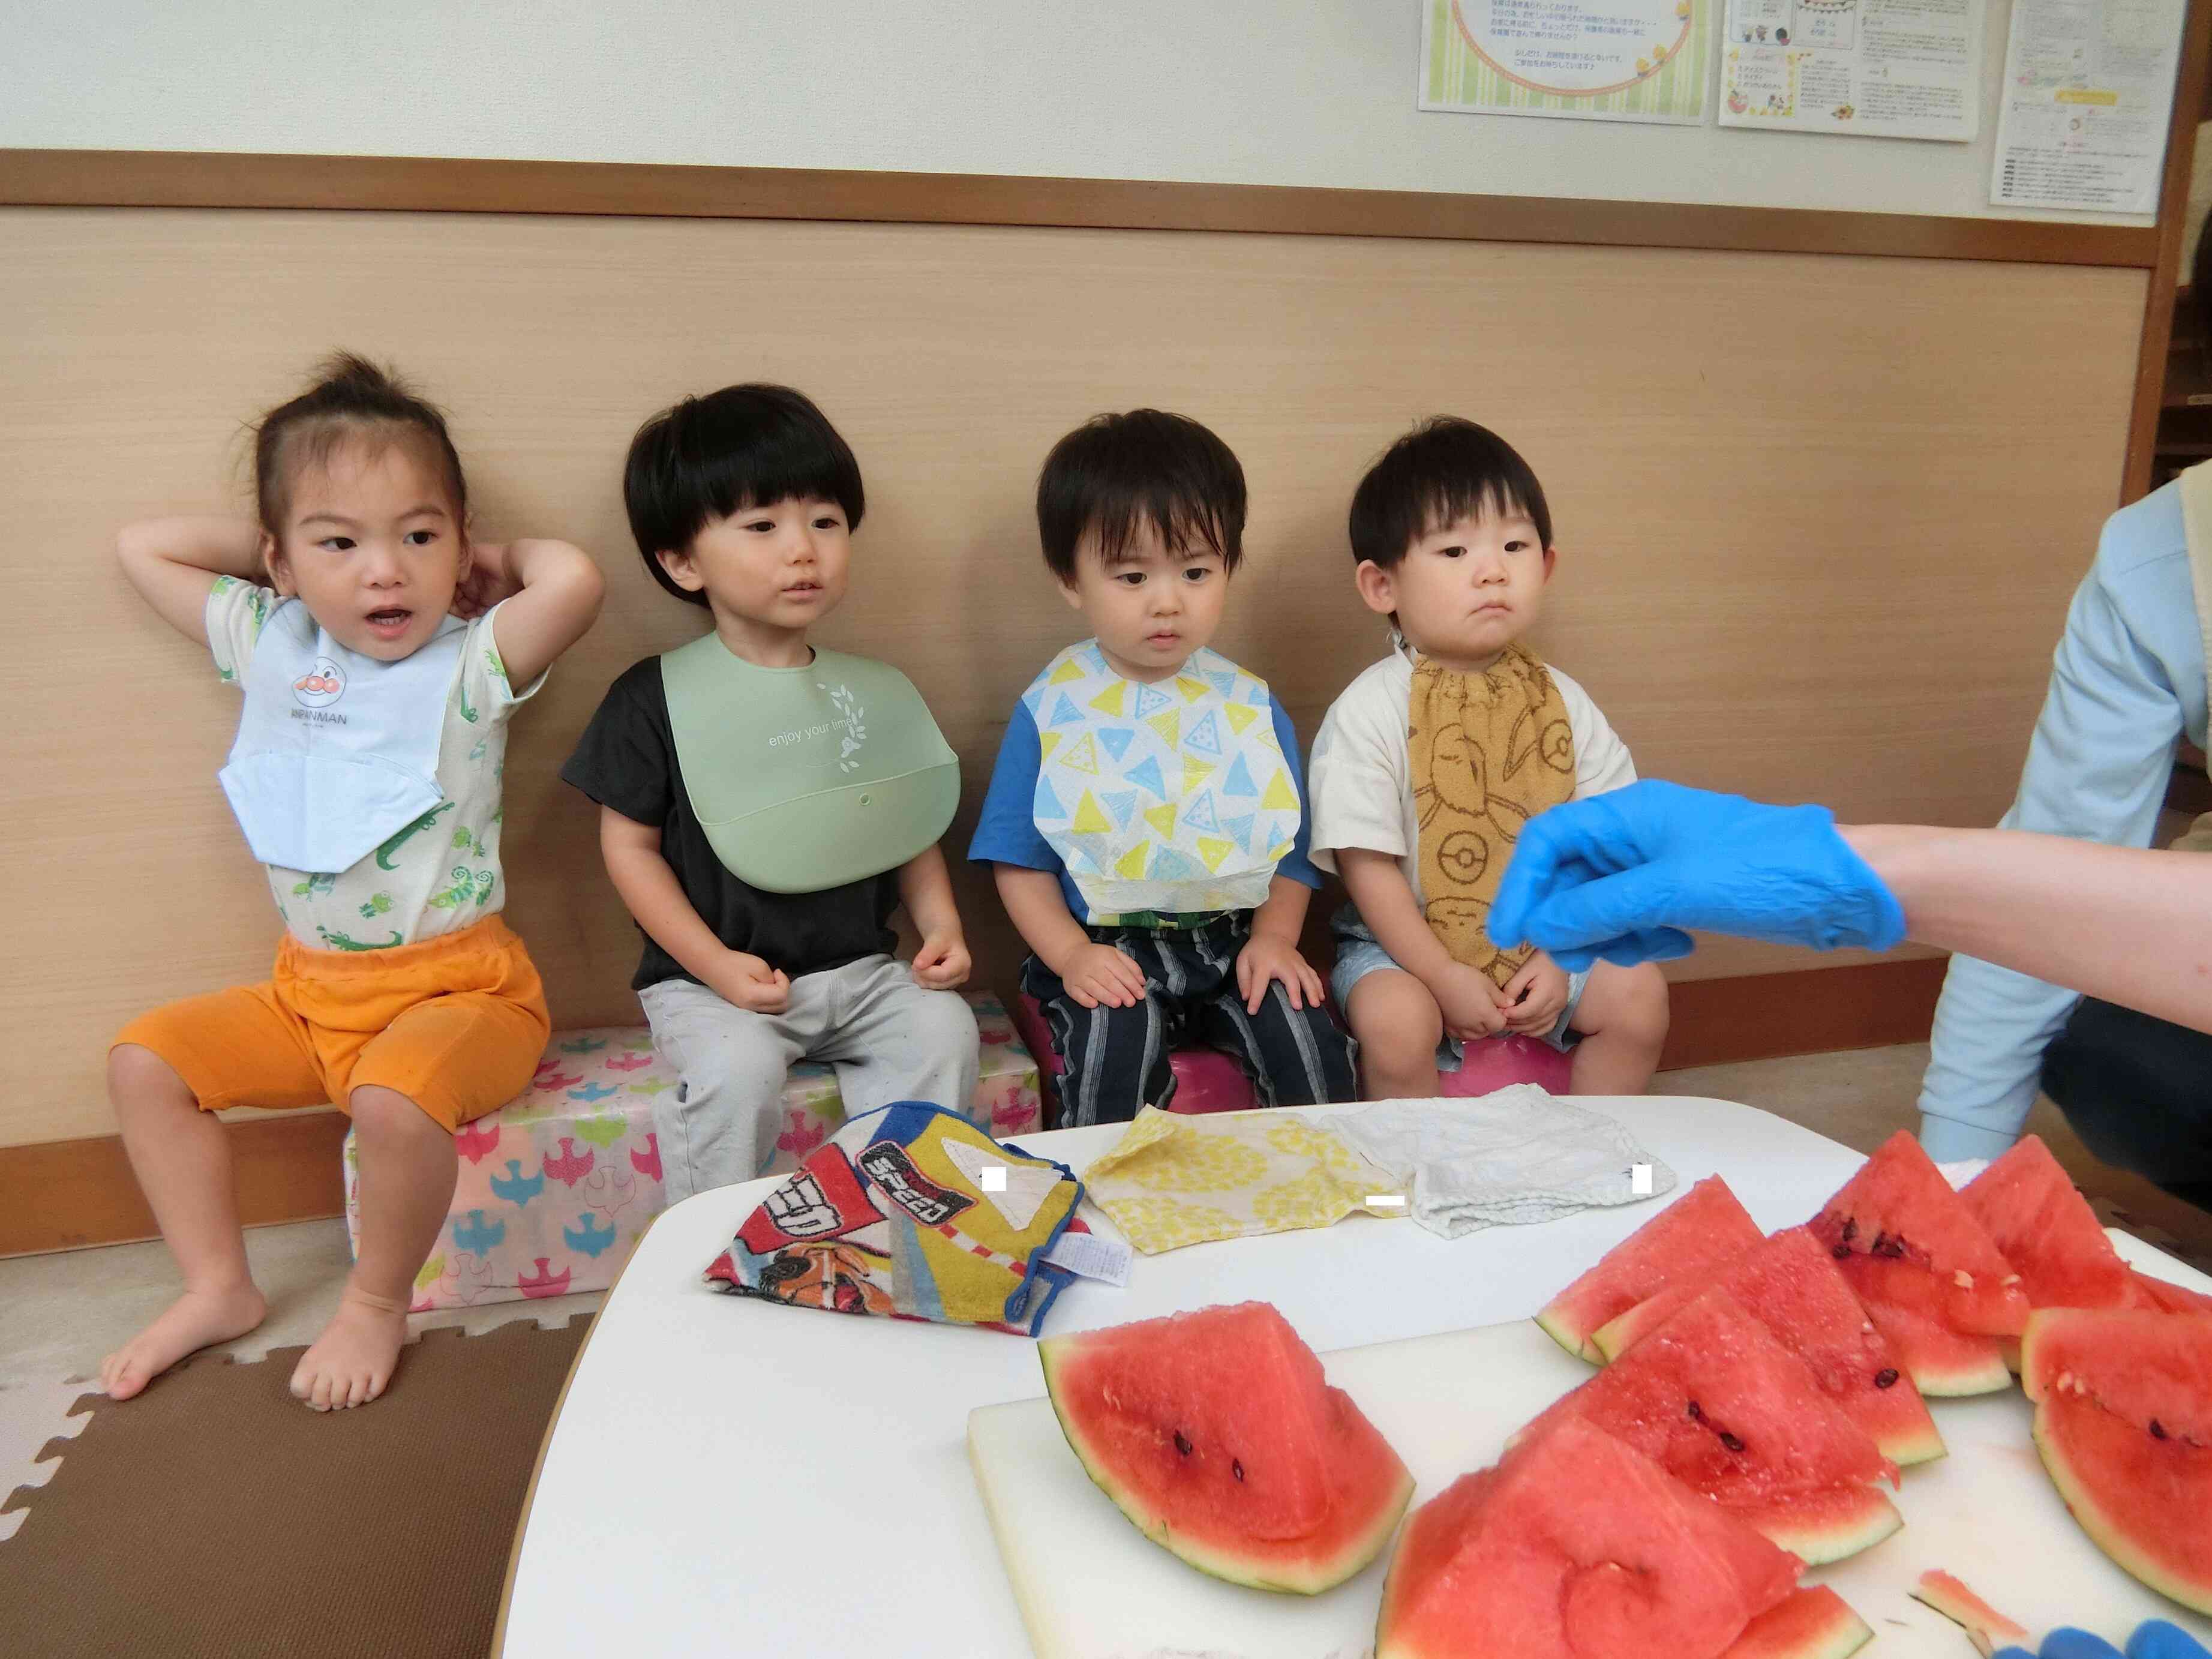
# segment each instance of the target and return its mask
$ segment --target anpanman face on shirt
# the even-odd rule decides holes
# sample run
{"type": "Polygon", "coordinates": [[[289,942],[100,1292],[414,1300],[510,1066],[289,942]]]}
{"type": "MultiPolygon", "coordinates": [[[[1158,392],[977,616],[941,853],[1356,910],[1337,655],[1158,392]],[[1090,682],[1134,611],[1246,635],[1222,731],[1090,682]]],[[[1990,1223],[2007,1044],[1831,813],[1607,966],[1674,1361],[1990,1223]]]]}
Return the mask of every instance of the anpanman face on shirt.
{"type": "Polygon", "coordinates": [[[1153,523],[1140,520],[1126,547],[1109,563],[1093,534],[1086,533],[1078,550],[1074,581],[1061,584],[1064,596],[1091,625],[1110,668],[1126,678],[1150,684],[1170,678],[1197,651],[1209,643],[1219,623],[1229,579],[1220,554],[1200,540],[1170,548],[1153,523]]]}
{"type": "Polygon", "coordinates": [[[1534,523],[1526,514],[1510,507],[1463,516],[1418,538],[1399,564],[1387,570],[1370,561],[1360,563],[1355,578],[1363,602],[1379,614],[1395,613],[1400,631],[1415,650],[1449,669],[1481,672],[1536,622],[1557,551],[1544,545],[1534,523]]]}
{"type": "Polygon", "coordinates": [[[450,611],[471,563],[465,531],[441,476],[405,441],[341,443],[316,462],[301,465],[289,480],[283,538],[263,534],[263,560],[278,592],[300,598],[319,626],[350,651],[382,661],[400,661],[430,642],[450,611]]]}
{"type": "Polygon", "coordinates": [[[843,509],[833,500],[791,497],[763,506],[745,506],[703,526],[686,550],[658,555],[663,568],[681,587],[705,593],[719,633],[735,654],[766,667],[799,666],[810,659],[805,632],[841,602],[848,587],[851,532],[843,509]]]}

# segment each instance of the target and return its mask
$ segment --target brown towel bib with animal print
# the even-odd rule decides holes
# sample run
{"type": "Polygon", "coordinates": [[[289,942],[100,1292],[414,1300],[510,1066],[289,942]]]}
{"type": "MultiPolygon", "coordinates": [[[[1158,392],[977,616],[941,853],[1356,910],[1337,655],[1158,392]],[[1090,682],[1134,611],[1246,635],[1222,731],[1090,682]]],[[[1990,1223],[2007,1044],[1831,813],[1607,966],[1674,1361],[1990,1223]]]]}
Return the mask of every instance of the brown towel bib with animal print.
{"type": "Polygon", "coordinates": [[[1516,643],[1484,672],[1471,675],[1421,659],[1413,668],[1408,712],[1408,746],[1419,828],[1419,863],[1428,925],[1455,960],[1477,969],[1503,988],[1534,953],[1530,946],[1503,951],[1490,941],[1484,924],[1521,828],[1531,816],[1571,799],[1576,778],[1573,738],[1565,702],[1541,659],[1516,643]]]}

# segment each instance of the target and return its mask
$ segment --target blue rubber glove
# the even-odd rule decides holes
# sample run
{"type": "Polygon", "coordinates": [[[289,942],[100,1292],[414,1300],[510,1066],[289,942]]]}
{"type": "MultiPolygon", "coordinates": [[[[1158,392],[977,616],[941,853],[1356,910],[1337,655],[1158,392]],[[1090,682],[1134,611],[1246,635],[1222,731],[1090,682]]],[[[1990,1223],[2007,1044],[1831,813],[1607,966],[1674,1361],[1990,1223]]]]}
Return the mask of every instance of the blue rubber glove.
{"type": "MultiPolygon", "coordinates": [[[[2140,1623],[2128,1642],[2124,1659],[2212,1659],[2203,1644],[2170,1622],[2154,1620],[2140,1623]]],[[[2048,1632],[2038,1655],[2019,1646],[1999,1649],[1992,1659],[2122,1659],[2121,1652],[2109,1642],[2075,1627],[2058,1627],[2048,1632]]]]}
{"type": "Polygon", "coordinates": [[[1896,897],[1834,830],[1832,813],[1820,806],[1780,807],[1653,780],[1542,812],[1523,829],[1487,921],[1490,937],[1504,948],[1534,943],[1570,971],[1582,971],[1599,959],[1625,965],[1684,956],[1692,948],[1684,928],[1698,928],[1771,942],[1830,949],[1850,945],[1887,950],[1905,938],[1905,917],[1896,897]]]}

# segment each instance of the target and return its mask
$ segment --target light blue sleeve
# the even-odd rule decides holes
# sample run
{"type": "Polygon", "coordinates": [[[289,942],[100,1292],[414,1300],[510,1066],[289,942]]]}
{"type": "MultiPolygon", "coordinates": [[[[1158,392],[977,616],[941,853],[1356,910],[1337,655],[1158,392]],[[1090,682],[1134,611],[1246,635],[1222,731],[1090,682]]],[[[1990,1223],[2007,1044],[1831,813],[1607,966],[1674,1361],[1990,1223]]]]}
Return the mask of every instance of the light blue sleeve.
{"type": "MultiPolygon", "coordinates": [[[[2154,835],[2179,738],[2185,730],[2201,743],[2205,732],[2206,669],[2176,487],[2170,486],[2108,520],[2095,563],[2074,598],[2014,805],[1999,826],[2123,846],[2147,847],[2154,835]]],[[[1996,1157],[2014,1142],[2037,1096],[2043,1053],[2075,1006],[2077,995],[1980,959],[1954,957],[1936,1012],[1931,1056],[1919,1102],[1922,1145],[1937,1160],[1996,1157]]]]}
{"type": "Polygon", "coordinates": [[[1300,768],[1300,751],[1295,729],[1280,700],[1270,696],[1273,730],[1300,803],[1300,818],[1291,852],[1279,863],[1276,872],[1316,890],[1323,882],[1310,857],[1311,811],[1300,768]]]}

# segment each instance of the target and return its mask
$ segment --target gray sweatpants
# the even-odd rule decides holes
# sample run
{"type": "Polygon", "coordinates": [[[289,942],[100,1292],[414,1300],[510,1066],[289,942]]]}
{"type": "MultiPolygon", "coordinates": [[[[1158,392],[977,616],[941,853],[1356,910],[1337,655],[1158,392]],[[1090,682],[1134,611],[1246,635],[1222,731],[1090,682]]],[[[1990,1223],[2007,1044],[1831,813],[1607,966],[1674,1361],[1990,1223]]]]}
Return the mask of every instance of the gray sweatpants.
{"type": "Polygon", "coordinates": [[[653,1097],[653,1115],[669,1205],[704,1190],[753,1179],[773,1161],[781,1115],[781,1097],[791,1065],[805,1059],[834,1065],[847,1119],[900,1100],[920,1099],[964,1115],[972,1114],[977,1084],[979,1038],[972,1012],[958,994],[917,986],[907,964],[885,954],[792,980],[787,1010],[774,1016],[737,1008],[716,993],[689,979],[665,980],[639,993],[658,1053],[678,1075],[678,1085],[653,1097]]]}

